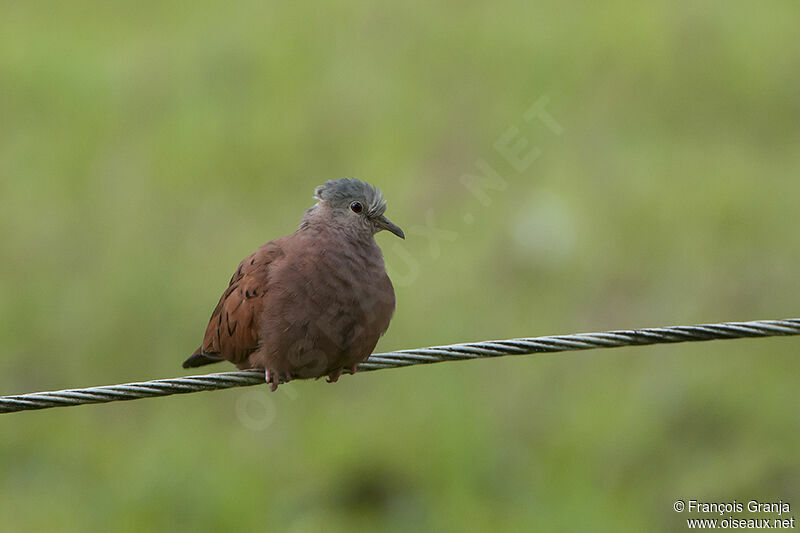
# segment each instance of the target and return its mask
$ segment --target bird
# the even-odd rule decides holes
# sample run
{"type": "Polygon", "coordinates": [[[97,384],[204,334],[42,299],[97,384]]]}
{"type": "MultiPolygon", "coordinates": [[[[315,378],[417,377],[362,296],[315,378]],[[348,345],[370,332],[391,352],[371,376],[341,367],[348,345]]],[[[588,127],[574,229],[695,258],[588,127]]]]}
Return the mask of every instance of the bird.
{"type": "Polygon", "coordinates": [[[252,254],[241,261],[212,314],[201,345],[182,365],[186,369],[227,360],[241,369],[262,369],[271,390],[292,379],[306,379],[327,376],[327,382],[336,382],[344,371],[354,375],[359,363],[367,359],[388,327],[395,310],[396,302],[394,288],[385,268],[382,252],[375,240],[375,233],[386,230],[404,240],[404,231],[384,215],[387,205],[380,190],[359,179],[342,178],[328,181],[314,189],[315,204],[306,210],[296,231],[262,245],[252,254]]]}

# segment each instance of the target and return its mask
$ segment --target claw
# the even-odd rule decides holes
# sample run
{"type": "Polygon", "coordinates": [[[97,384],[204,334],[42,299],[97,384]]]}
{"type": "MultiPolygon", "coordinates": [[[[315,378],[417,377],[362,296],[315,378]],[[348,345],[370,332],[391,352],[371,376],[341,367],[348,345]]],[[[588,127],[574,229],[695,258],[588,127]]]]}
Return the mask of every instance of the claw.
{"type": "Polygon", "coordinates": [[[350,369],[350,374],[353,375],[357,372],[357,370],[358,364],[354,364],[350,369]]]}
{"type": "Polygon", "coordinates": [[[343,369],[340,368],[330,373],[327,379],[328,384],[329,383],[333,383],[337,382],[341,374],[343,369]]]}

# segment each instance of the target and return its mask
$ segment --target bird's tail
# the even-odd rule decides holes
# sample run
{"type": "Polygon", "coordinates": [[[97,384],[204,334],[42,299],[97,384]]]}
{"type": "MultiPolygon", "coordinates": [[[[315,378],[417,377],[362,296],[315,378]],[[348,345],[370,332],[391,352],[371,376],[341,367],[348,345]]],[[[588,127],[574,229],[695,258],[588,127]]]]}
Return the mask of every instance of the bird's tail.
{"type": "Polygon", "coordinates": [[[186,360],[183,363],[183,368],[190,368],[197,367],[218,362],[222,360],[221,356],[204,353],[201,346],[186,360]]]}

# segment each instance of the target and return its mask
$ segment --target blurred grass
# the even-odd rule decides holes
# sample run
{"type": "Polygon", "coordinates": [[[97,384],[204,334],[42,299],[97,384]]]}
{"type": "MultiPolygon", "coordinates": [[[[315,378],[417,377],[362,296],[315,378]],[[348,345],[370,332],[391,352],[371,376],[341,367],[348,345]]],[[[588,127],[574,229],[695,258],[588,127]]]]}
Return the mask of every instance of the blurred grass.
{"type": "MultiPolygon", "coordinates": [[[[180,375],[180,361],[199,344],[206,320],[236,263],[261,243],[294,230],[316,184],[338,176],[360,176],[381,187],[389,201],[388,215],[411,234],[402,245],[388,234],[378,236],[397,285],[398,312],[379,350],[485,339],[674,324],[797,316],[800,214],[800,51],[795,42],[800,16],[793,1],[774,1],[758,8],[743,2],[547,2],[375,5],[352,2],[312,5],[145,2],[3,3],[0,13],[0,395],[180,375]],[[529,169],[518,173],[492,146],[512,126],[542,153],[529,169]],[[476,159],[484,158],[508,183],[485,207],[458,180],[476,169],[476,159]],[[539,121],[525,122],[524,113],[542,95],[565,133],[555,136],[539,121]],[[424,229],[429,211],[436,227],[456,233],[432,248],[424,229]]],[[[684,527],[670,506],[676,498],[722,501],[779,498],[800,506],[800,435],[797,340],[769,339],[516,358],[381,372],[342,380],[341,384],[292,383],[273,395],[244,390],[5,416],[0,423],[0,531],[287,529],[291,531],[527,530],[668,531],[684,527]],[[275,418],[267,430],[249,429],[242,408],[275,418]]]]}

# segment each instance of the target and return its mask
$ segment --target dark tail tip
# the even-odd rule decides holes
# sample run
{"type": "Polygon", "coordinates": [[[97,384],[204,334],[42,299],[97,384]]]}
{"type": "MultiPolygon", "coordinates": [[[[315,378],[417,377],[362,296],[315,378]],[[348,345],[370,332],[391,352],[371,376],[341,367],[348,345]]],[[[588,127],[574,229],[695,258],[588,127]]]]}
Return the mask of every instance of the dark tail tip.
{"type": "Polygon", "coordinates": [[[210,355],[203,352],[201,347],[196,351],[187,359],[182,364],[183,368],[193,368],[215,363],[221,361],[221,357],[210,355]]]}

